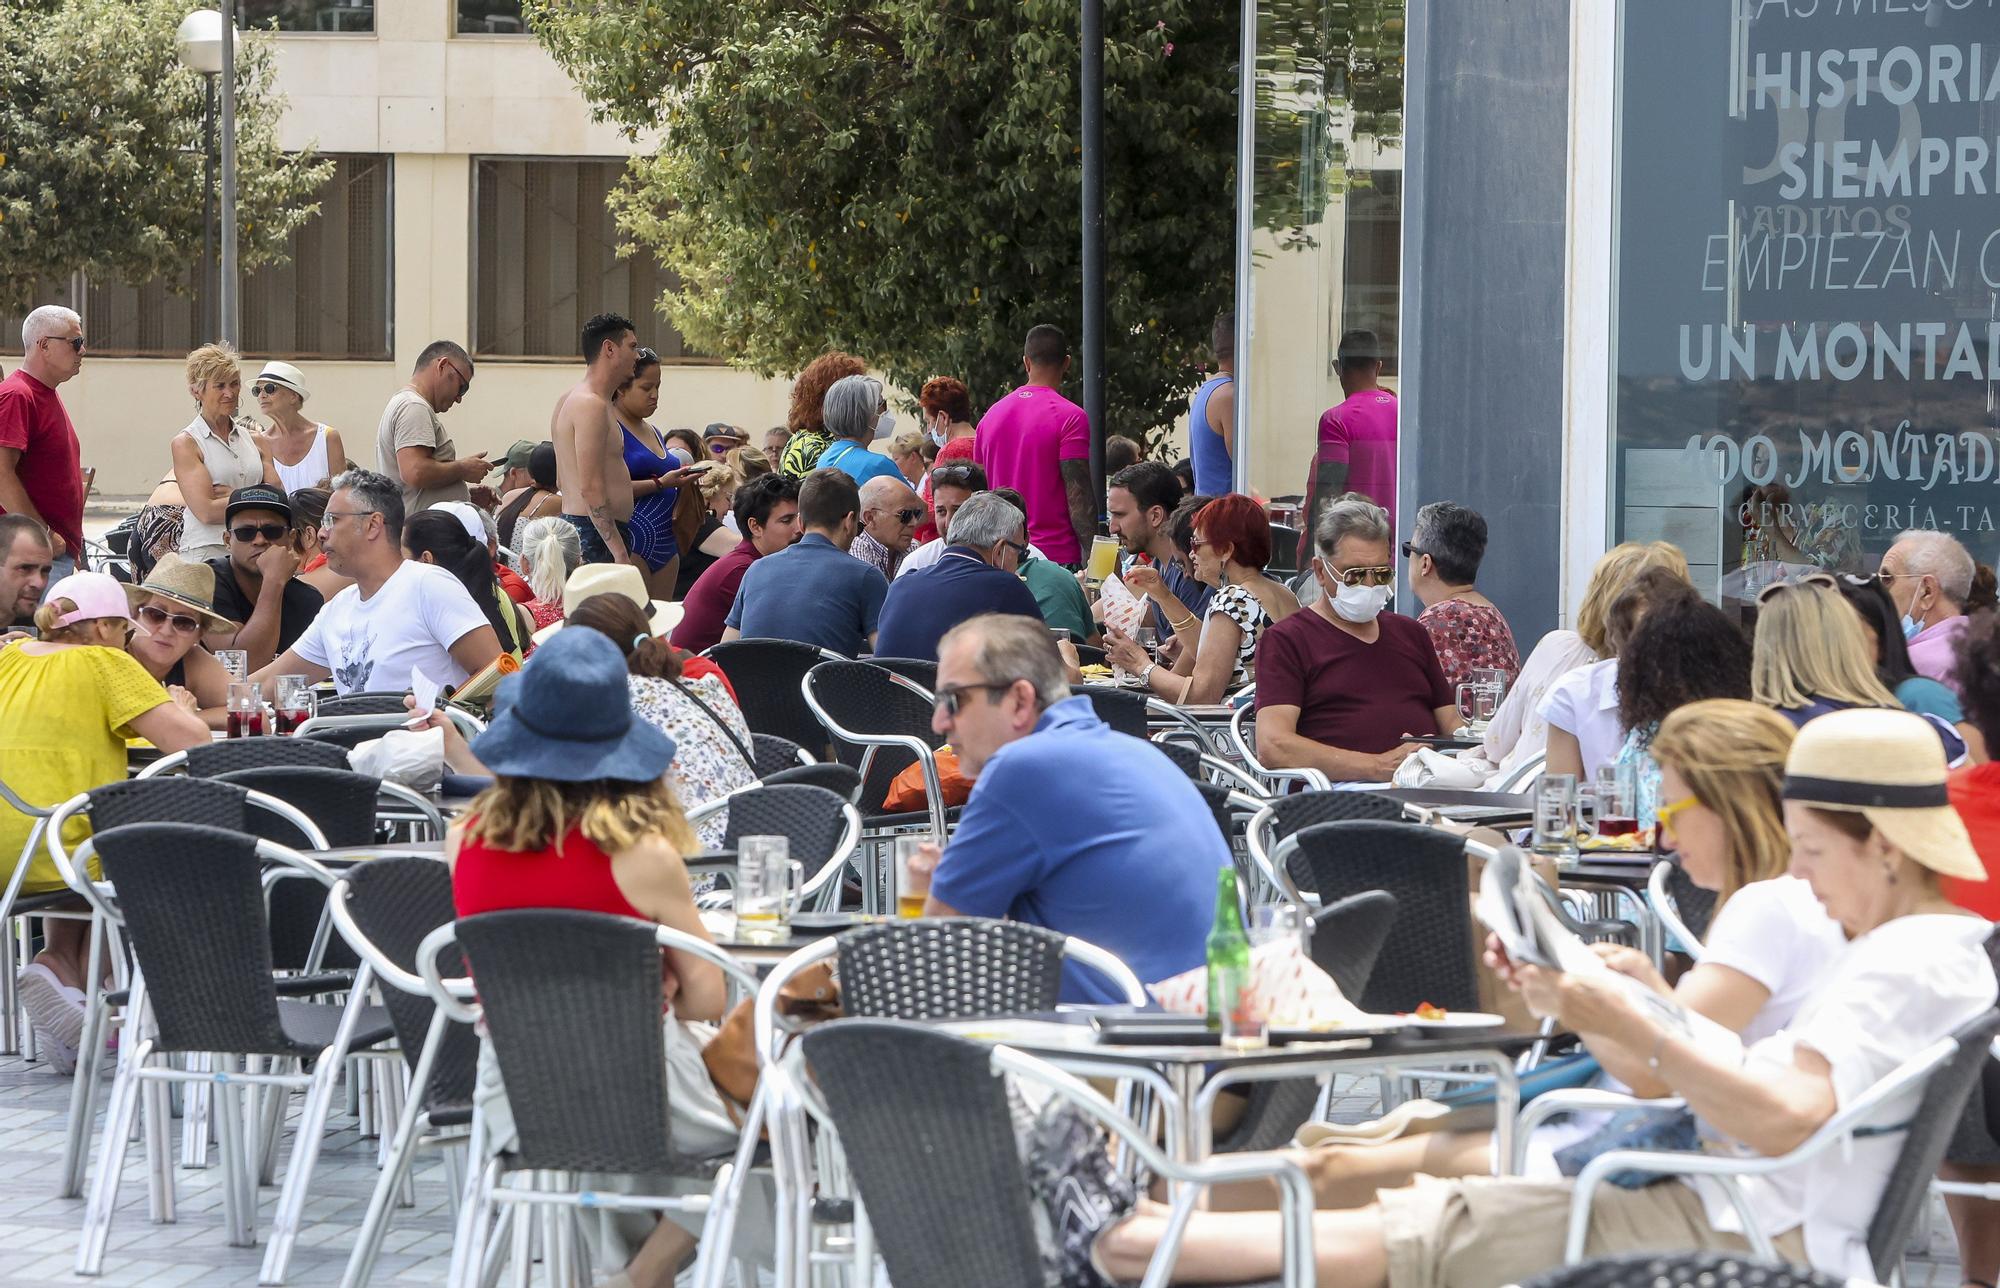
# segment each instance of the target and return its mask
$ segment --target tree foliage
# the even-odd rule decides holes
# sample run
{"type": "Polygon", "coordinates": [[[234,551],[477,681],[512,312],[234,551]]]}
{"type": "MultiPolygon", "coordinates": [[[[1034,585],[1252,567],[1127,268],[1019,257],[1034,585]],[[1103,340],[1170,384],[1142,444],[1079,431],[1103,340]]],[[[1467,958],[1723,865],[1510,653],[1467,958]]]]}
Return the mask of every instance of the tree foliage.
{"type": "MultiPolygon", "coordinates": [[[[197,259],[202,241],[204,80],[178,61],[173,34],[188,8],[186,0],[3,0],[8,13],[0,22],[0,311],[31,306],[36,285],[81,270],[107,279],[136,283],[180,275],[197,259]]],[[[245,268],[281,259],[291,232],[318,212],[315,195],[331,173],[331,163],[280,150],[276,135],[284,104],[277,90],[272,52],[265,38],[246,36],[237,56],[237,209],[240,260],[245,268]]]]}
{"type": "MultiPolygon", "coordinates": [[[[663,147],[633,161],[616,200],[621,229],[679,276],[662,309],[694,346],[767,373],[791,372],[829,347],[856,352],[910,390],[938,373],[960,376],[984,405],[1018,380],[1021,336],[1038,321],[1081,330],[1079,12],[1075,0],[687,0],[526,0],[530,24],[599,114],[635,138],[657,130],[663,147]]],[[[1209,0],[1105,0],[1105,82],[1108,429],[1136,434],[1172,421],[1200,374],[1213,316],[1232,301],[1237,5],[1209,0]]],[[[1372,9],[1401,0],[1278,0],[1316,41],[1358,3],[1372,9]]]]}

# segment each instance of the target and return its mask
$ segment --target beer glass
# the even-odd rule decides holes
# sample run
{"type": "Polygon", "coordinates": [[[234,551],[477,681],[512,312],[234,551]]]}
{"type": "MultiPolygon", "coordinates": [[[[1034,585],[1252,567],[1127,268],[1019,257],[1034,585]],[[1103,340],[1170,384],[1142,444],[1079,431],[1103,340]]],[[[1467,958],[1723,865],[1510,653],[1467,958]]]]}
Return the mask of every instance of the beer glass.
{"type": "Polygon", "coordinates": [[[315,703],[309,678],[301,674],[288,674],[275,677],[275,732],[279,734],[292,734],[313,715],[315,703]]]}
{"type": "Polygon", "coordinates": [[[740,939],[756,943],[773,943],[787,940],[793,903],[803,885],[803,864],[789,859],[789,842],[786,836],[744,836],[738,841],[738,859],[733,894],[737,934],[740,939]]]}
{"type": "Polygon", "coordinates": [[[923,915],[932,875],[931,866],[922,853],[924,846],[934,843],[934,838],[927,833],[895,837],[894,845],[894,876],[896,901],[896,913],[899,918],[917,918],[923,915]]]}
{"type": "Polygon", "coordinates": [[[1100,583],[1116,573],[1119,544],[1116,538],[1107,536],[1095,536],[1092,540],[1086,572],[1086,579],[1094,584],[1100,583]]]}
{"type": "Polygon", "coordinates": [[[1534,791],[1533,848],[1539,852],[1559,852],[1570,847],[1572,840],[1573,811],[1576,797],[1576,778],[1569,774],[1544,774],[1538,780],[1534,791]]]}

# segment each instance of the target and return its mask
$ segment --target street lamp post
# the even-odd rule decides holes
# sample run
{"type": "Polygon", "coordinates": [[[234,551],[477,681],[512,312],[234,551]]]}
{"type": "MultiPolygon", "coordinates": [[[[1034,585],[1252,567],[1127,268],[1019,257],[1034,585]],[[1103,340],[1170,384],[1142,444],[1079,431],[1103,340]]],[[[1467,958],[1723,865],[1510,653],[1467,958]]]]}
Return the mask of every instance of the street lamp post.
{"type": "MultiPolygon", "coordinates": [[[[180,24],[176,33],[177,54],[184,66],[204,76],[206,87],[203,131],[203,238],[201,306],[203,338],[236,342],[236,246],[235,227],[234,40],[224,42],[222,32],[233,28],[233,15],[207,8],[194,10],[180,24]],[[215,261],[215,134],[218,76],[225,87],[222,99],[222,130],[223,210],[221,275],[218,282],[215,261]]],[[[233,0],[223,0],[224,10],[233,10],[233,0]]]]}

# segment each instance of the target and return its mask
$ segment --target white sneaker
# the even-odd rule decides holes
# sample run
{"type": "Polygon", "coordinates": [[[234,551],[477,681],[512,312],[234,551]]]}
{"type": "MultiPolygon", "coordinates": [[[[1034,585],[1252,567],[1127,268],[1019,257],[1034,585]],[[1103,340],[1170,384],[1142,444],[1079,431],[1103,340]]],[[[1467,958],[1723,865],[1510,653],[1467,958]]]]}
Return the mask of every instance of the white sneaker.
{"type": "Polygon", "coordinates": [[[21,1006],[28,1015],[33,1026],[41,1054],[53,1071],[64,1076],[74,1073],[85,1018],[86,1002],[81,990],[64,985],[48,967],[38,963],[29,966],[18,976],[18,994],[21,1006]]]}

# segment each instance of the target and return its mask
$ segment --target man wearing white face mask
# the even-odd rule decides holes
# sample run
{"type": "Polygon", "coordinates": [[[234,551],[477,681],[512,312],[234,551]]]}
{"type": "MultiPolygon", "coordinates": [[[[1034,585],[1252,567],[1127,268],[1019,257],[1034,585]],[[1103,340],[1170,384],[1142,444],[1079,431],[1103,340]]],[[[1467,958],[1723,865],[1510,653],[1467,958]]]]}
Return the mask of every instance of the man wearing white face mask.
{"type": "Polygon", "coordinates": [[[1310,606],[1265,629],[1257,650],[1256,743],[1259,759],[1270,768],[1316,768],[1335,781],[1386,782],[1415,747],[1407,738],[1447,733],[1459,723],[1459,714],[1427,632],[1414,619],[1385,611],[1393,583],[1392,531],[1385,510],[1362,497],[1348,493],[1325,507],[1315,534],[1314,575],[1323,593],[1310,606]]]}

